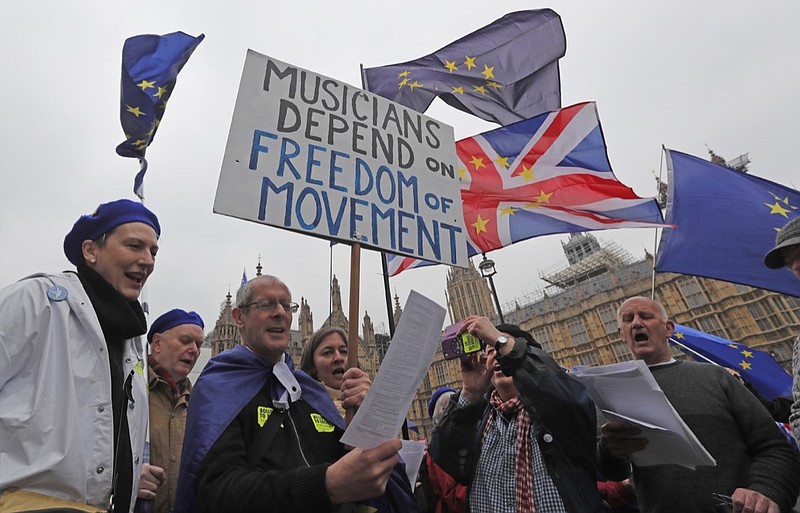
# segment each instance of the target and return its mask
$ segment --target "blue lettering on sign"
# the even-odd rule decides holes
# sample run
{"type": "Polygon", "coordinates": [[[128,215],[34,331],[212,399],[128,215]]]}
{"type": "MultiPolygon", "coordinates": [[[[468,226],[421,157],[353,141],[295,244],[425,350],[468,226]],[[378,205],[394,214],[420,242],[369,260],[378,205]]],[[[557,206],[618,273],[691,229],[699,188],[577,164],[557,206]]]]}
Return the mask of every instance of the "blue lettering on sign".
{"type": "Polygon", "coordinates": [[[266,217],[266,212],[269,193],[270,190],[277,194],[281,194],[282,192],[286,192],[284,223],[284,226],[291,226],[291,209],[293,193],[293,183],[288,182],[277,188],[272,181],[267,177],[263,177],[262,182],[261,196],[259,206],[258,220],[264,221],[266,217]]]}
{"type": "Polygon", "coordinates": [[[284,176],[284,166],[287,166],[297,180],[301,179],[301,175],[297,170],[297,169],[291,161],[292,158],[297,157],[300,153],[300,147],[293,139],[283,137],[281,145],[281,149],[277,173],[278,176],[284,176]],[[289,151],[289,146],[291,146],[293,150],[289,151]]]}
{"type": "Polygon", "coordinates": [[[394,208],[390,208],[384,212],[377,205],[372,204],[371,213],[372,237],[372,243],[377,246],[380,246],[381,242],[378,235],[379,220],[389,220],[390,246],[391,250],[396,248],[395,215],[396,212],[394,208]]]}
{"type": "Polygon", "coordinates": [[[306,230],[314,230],[318,225],[321,218],[321,204],[319,194],[313,187],[305,187],[298,196],[297,202],[295,206],[295,213],[299,226],[306,230]],[[314,204],[313,205],[314,218],[312,222],[307,222],[302,212],[304,201],[309,195],[313,200],[314,204]]]}
{"type": "Polygon", "coordinates": [[[258,159],[259,153],[268,153],[268,147],[261,144],[262,137],[266,137],[272,139],[277,140],[278,136],[274,134],[261,130],[256,129],[254,132],[248,168],[252,170],[257,170],[258,159]]]}
{"type": "Polygon", "coordinates": [[[425,193],[424,199],[425,203],[430,209],[434,210],[438,210],[439,206],[439,198],[433,193],[425,193]]]}
{"type": "Polygon", "coordinates": [[[412,254],[416,254],[413,249],[404,245],[404,234],[409,234],[409,229],[404,221],[405,220],[413,220],[415,216],[407,212],[399,211],[398,214],[398,249],[403,252],[412,254]]]}
{"type": "Polygon", "coordinates": [[[327,148],[315,145],[308,145],[308,153],[306,171],[306,182],[310,184],[319,185],[323,185],[323,180],[313,179],[312,174],[315,167],[320,167],[321,162],[315,158],[315,151],[327,152],[327,148]]]}
{"type": "Polygon", "coordinates": [[[337,213],[335,218],[332,217],[332,210],[330,200],[327,191],[322,191],[321,193],[328,226],[328,233],[332,236],[337,236],[340,230],[341,224],[347,203],[347,198],[343,197],[341,198],[337,213]]]}
{"type": "Polygon", "coordinates": [[[423,239],[426,239],[434,254],[436,260],[440,260],[441,256],[440,239],[438,225],[439,223],[435,220],[432,221],[432,230],[430,231],[426,228],[424,218],[421,216],[417,216],[417,232],[418,236],[417,247],[419,256],[424,256],[425,254],[423,243],[423,239]]]}
{"type": "Polygon", "coordinates": [[[343,168],[338,165],[336,161],[340,157],[347,159],[349,159],[350,155],[333,149],[331,152],[329,185],[331,189],[346,193],[349,190],[344,186],[337,185],[336,180],[336,175],[343,172],[343,168]]]}
{"type": "Polygon", "coordinates": [[[379,168],[376,174],[375,180],[377,188],[377,193],[380,200],[385,204],[390,204],[394,202],[396,194],[396,186],[394,177],[390,168],[383,165],[379,167],[379,168]],[[386,194],[386,189],[388,189],[388,197],[386,194]],[[388,180],[382,179],[388,176],[388,180]],[[387,182],[388,181],[388,185],[382,185],[387,182]]]}
{"type": "Polygon", "coordinates": [[[372,188],[374,179],[369,165],[360,158],[356,158],[355,175],[355,195],[362,196],[368,194],[372,188]],[[362,186],[362,173],[365,173],[368,180],[364,186],[362,186]]]}
{"type": "Polygon", "coordinates": [[[403,186],[407,187],[411,189],[411,195],[413,202],[413,212],[417,214],[419,213],[418,193],[418,180],[416,176],[411,176],[407,179],[402,172],[398,171],[398,189],[399,198],[398,205],[400,209],[404,208],[404,201],[403,186]]]}
{"type": "Polygon", "coordinates": [[[442,228],[448,231],[449,235],[450,247],[451,263],[454,264],[456,263],[456,233],[460,233],[462,231],[461,228],[444,223],[440,223],[442,228]]]}

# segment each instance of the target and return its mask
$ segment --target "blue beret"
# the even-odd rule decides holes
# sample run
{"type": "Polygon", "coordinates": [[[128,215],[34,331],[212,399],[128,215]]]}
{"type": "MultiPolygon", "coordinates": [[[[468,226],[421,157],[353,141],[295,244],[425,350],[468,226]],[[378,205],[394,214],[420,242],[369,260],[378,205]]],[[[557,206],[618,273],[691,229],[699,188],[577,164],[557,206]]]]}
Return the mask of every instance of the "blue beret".
{"type": "Polygon", "coordinates": [[[145,223],[153,228],[158,236],[162,233],[156,215],[148,209],[141,203],[125,199],[121,199],[99,205],[92,214],[81,216],[75,223],[72,229],[66,236],[64,240],[64,252],[69,261],[77,266],[84,262],[82,245],[85,240],[94,241],[120,225],[135,222],[145,223]]]}
{"type": "Polygon", "coordinates": [[[431,398],[428,403],[428,409],[429,417],[433,417],[434,410],[435,410],[436,403],[440,396],[446,392],[458,392],[454,389],[446,386],[438,389],[432,394],[431,398]]]}
{"type": "Polygon", "coordinates": [[[180,309],[173,309],[163,314],[153,322],[148,332],[147,337],[148,342],[151,342],[153,337],[157,333],[162,333],[177,326],[185,324],[194,324],[203,329],[204,325],[202,318],[194,311],[187,312],[180,309]]]}

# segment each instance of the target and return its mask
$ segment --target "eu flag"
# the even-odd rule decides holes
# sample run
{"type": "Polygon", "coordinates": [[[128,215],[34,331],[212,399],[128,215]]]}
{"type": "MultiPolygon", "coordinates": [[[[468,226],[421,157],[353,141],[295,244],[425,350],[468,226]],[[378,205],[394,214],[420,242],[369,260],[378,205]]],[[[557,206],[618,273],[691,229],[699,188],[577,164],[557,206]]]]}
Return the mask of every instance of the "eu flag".
{"type": "Polygon", "coordinates": [[[670,341],[679,346],[689,349],[688,353],[695,359],[699,361],[705,361],[709,360],[722,366],[738,371],[744,380],[751,384],[765,399],[771,400],[778,396],[791,397],[792,393],[792,378],[773,358],[769,353],[753,349],[743,345],[681,325],[676,324],[670,341]]]}
{"type": "Polygon", "coordinates": [[[763,263],[763,256],[773,247],[777,231],[790,220],[800,215],[800,192],[758,177],[712,163],[696,157],[672,150],[667,150],[668,187],[667,222],[677,227],[662,232],[655,266],[656,270],[708,277],[751,286],[800,297],[800,281],[792,278],[785,269],[769,270],[763,263]]]}
{"type": "Polygon", "coordinates": [[[204,38],[203,34],[195,38],[180,31],[162,36],[156,35],[140,35],[129,38],[124,43],[122,59],[121,102],[121,110],[120,117],[126,140],[117,147],[116,151],[120,156],[140,158],[141,168],[135,179],[134,191],[139,198],[143,200],[143,181],[147,166],[145,155],[146,150],[153,140],[176,82],[177,76],[195,49],[204,38]]]}
{"type": "Polygon", "coordinates": [[[551,9],[538,9],[511,13],[427,56],[404,63],[364,69],[365,86],[368,90],[423,113],[437,95],[451,106],[486,120],[505,125],[533,117],[542,113],[558,109],[561,105],[558,60],[566,53],[566,40],[560,17],[551,9]]]}

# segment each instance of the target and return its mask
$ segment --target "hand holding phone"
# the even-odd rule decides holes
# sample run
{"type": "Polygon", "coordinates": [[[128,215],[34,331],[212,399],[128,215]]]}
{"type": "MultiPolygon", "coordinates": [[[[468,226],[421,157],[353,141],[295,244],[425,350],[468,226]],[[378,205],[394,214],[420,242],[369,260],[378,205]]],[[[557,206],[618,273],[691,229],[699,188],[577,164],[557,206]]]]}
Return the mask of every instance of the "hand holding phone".
{"type": "Polygon", "coordinates": [[[463,322],[459,322],[444,329],[440,338],[444,358],[448,360],[462,357],[463,356],[481,351],[484,346],[483,342],[477,337],[467,332],[459,333],[463,326],[463,322]]]}

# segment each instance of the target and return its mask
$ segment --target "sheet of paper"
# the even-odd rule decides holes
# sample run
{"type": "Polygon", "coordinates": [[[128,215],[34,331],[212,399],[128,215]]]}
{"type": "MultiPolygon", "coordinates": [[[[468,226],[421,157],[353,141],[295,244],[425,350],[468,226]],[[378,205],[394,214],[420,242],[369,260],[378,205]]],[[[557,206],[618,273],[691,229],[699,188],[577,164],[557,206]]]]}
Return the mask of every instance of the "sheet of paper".
{"type": "Polygon", "coordinates": [[[409,479],[412,489],[414,489],[420,466],[425,455],[425,448],[426,444],[424,441],[408,440],[402,440],[402,447],[399,454],[405,463],[406,469],[406,473],[409,479]]]}
{"type": "Polygon", "coordinates": [[[677,413],[660,388],[644,362],[639,359],[605,366],[589,367],[580,366],[573,369],[573,373],[585,386],[596,405],[609,417],[627,421],[642,428],[642,437],[649,439],[648,447],[631,455],[631,459],[636,465],[643,466],[662,464],[675,464],[690,468],[708,465],[716,465],[716,462],[677,413]]]}
{"type": "Polygon", "coordinates": [[[397,436],[409,409],[414,396],[427,372],[438,344],[446,313],[445,309],[433,301],[412,290],[407,301],[399,324],[370,390],[341,439],[341,443],[360,448],[371,448],[397,436]]]}

